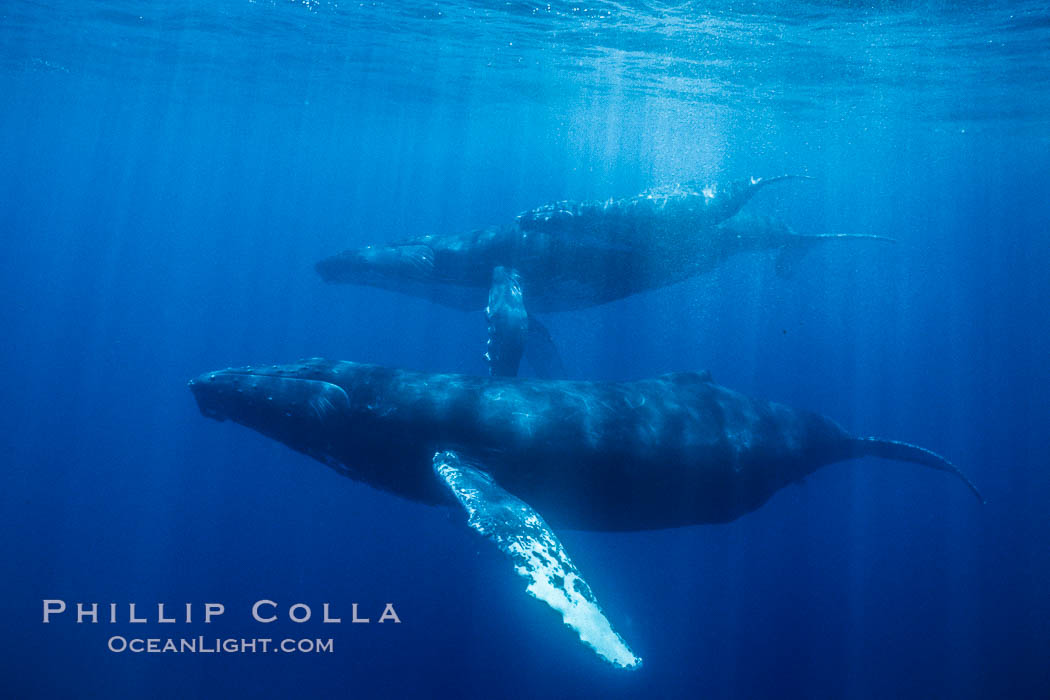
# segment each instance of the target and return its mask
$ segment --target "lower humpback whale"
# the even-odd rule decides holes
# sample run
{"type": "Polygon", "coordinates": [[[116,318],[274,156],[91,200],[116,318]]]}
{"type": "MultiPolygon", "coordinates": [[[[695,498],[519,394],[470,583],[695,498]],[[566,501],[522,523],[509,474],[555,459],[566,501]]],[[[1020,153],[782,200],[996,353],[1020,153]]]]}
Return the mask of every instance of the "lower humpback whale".
{"type": "Polygon", "coordinates": [[[828,418],[740,394],[715,384],[708,373],[677,373],[634,382],[556,381],[424,373],[362,364],[314,359],[290,365],[231,369],[206,373],[189,383],[203,416],[240,423],[320,461],[341,474],[406,498],[429,504],[461,504],[471,526],[512,559],[515,571],[529,582],[526,590],[555,609],[588,646],[617,667],[632,668],[641,663],[612,627],[547,521],[569,528],[629,531],[731,521],[762,506],[776,491],[827,464],[867,455],[916,463],[956,475],[980,498],[977,488],[948,460],[922,447],[889,440],[853,437],[828,418]]]}

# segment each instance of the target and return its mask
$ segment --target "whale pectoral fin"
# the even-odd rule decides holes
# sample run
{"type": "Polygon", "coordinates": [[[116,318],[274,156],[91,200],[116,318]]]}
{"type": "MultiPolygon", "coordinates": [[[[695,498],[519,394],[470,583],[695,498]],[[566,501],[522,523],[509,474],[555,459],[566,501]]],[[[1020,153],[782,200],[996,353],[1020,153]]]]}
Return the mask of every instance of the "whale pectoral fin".
{"type": "Polygon", "coordinates": [[[528,316],[528,336],[525,355],[534,372],[541,378],[548,379],[561,379],[566,377],[564,363],[548,329],[533,315],[528,316]]]}
{"type": "Polygon", "coordinates": [[[529,324],[520,277],[515,270],[497,266],[494,270],[486,310],[488,325],[488,337],[486,355],[491,376],[513,376],[517,374],[529,330],[529,324]]]}
{"type": "Polygon", "coordinates": [[[466,462],[455,451],[436,452],[433,461],[433,470],[467,512],[470,527],[494,542],[503,553],[510,557],[517,573],[528,581],[527,591],[560,613],[565,623],[579,634],[580,639],[606,661],[620,668],[638,668],[641,662],[612,628],[602,611],[589,587],[574,565],[558,539],[539,514],[528,505],[503,489],[486,473],[466,462]]]}

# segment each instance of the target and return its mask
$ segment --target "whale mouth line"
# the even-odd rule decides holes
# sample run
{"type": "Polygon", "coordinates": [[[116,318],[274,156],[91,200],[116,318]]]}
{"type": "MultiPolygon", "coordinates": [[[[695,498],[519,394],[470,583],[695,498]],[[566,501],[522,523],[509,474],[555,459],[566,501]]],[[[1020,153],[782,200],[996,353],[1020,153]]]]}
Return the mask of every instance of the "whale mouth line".
{"type": "MultiPolygon", "coordinates": [[[[197,400],[198,408],[203,416],[219,421],[236,420],[237,406],[249,406],[271,405],[273,409],[283,411],[289,416],[303,408],[320,420],[349,409],[351,402],[346,390],[326,376],[298,376],[299,368],[291,369],[280,366],[263,366],[258,368],[232,368],[203,374],[188,383],[197,400]]],[[[309,367],[301,368],[309,372],[309,367]]]]}

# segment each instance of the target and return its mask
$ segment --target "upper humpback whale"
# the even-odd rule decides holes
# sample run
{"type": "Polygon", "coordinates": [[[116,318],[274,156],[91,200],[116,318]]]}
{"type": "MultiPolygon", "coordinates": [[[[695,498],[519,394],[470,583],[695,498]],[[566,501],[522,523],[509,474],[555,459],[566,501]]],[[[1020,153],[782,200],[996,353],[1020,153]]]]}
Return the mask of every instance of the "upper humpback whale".
{"type": "Polygon", "coordinates": [[[528,591],[550,605],[601,656],[619,667],[635,667],[641,662],[611,627],[590,590],[546,521],[570,528],[624,531],[730,521],[758,508],[779,489],[828,464],[862,456],[874,456],[916,463],[955,474],[980,498],[975,486],[948,460],[919,446],[882,439],[853,437],[828,418],[743,395],[715,384],[707,373],[679,373],[633,382],[555,381],[423,373],[362,364],[314,359],[291,365],[234,369],[205,373],[189,384],[203,415],[240,423],[321,461],[341,474],[403,497],[430,504],[458,503],[465,509],[470,526],[496,543],[528,582],[528,591]]]}
{"type": "Polygon", "coordinates": [[[634,197],[602,202],[557,202],[521,214],[513,223],[454,235],[428,235],[401,242],[346,251],[318,262],[315,268],[325,281],[376,286],[412,295],[464,310],[487,310],[489,333],[488,361],[493,375],[515,375],[524,349],[543,351],[557,373],[557,360],[545,329],[535,317],[537,312],[571,310],[610,302],[630,295],[676,283],[714,268],[735,253],[758,250],[779,250],[778,269],[819,241],[855,236],[800,236],[775,219],[737,215],[742,206],[764,186],[800,175],[769,178],[752,178],[724,186],[687,184],[651,190],[634,197]]]}

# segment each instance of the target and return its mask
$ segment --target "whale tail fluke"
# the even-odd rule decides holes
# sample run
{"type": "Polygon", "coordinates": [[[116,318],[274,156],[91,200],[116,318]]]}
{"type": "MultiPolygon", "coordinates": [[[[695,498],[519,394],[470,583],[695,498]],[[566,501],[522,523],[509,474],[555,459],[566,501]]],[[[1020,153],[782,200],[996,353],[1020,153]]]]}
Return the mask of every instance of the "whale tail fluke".
{"type": "Polygon", "coordinates": [[[856,452],[856,456],[871,456],[900,461],[915,463],[953,474],[963,481],[982,504],[986,502],[982,494],[973,482],[951,462],[937,453],[922,447],[908,443],[872,437],[852,438],[856,452]]]}
{"type": "Polygon", "coordinates": [[[780,251],[776,259],[776,274],[783,279],[792,277],[799,262],[818,244],[831,241],[874,241],[886,243],[898,243],[897,239],[885,236],[873,234],[799,234],[791,232],[790,245],[785,245],[780,251]]]}
{"type": "Polygon", "coordinates": [[[816,243],[824,241],[835,240],[871,240],[892,243],[898,243],[897,239],[891,237],[875,234],[841,234],[833,233],[831,234],[792,234],[799,238],[816,243]]]}
{"type": "Polygon", "coordinates": [[[754,178],[753,185],[757,187],[762,187],[769,184],[790,180],[808,180],[812,181],[818,179],[812,176],[799,174],[791,174],[789,173],[776,176],[761,178],[754,178]]]}

